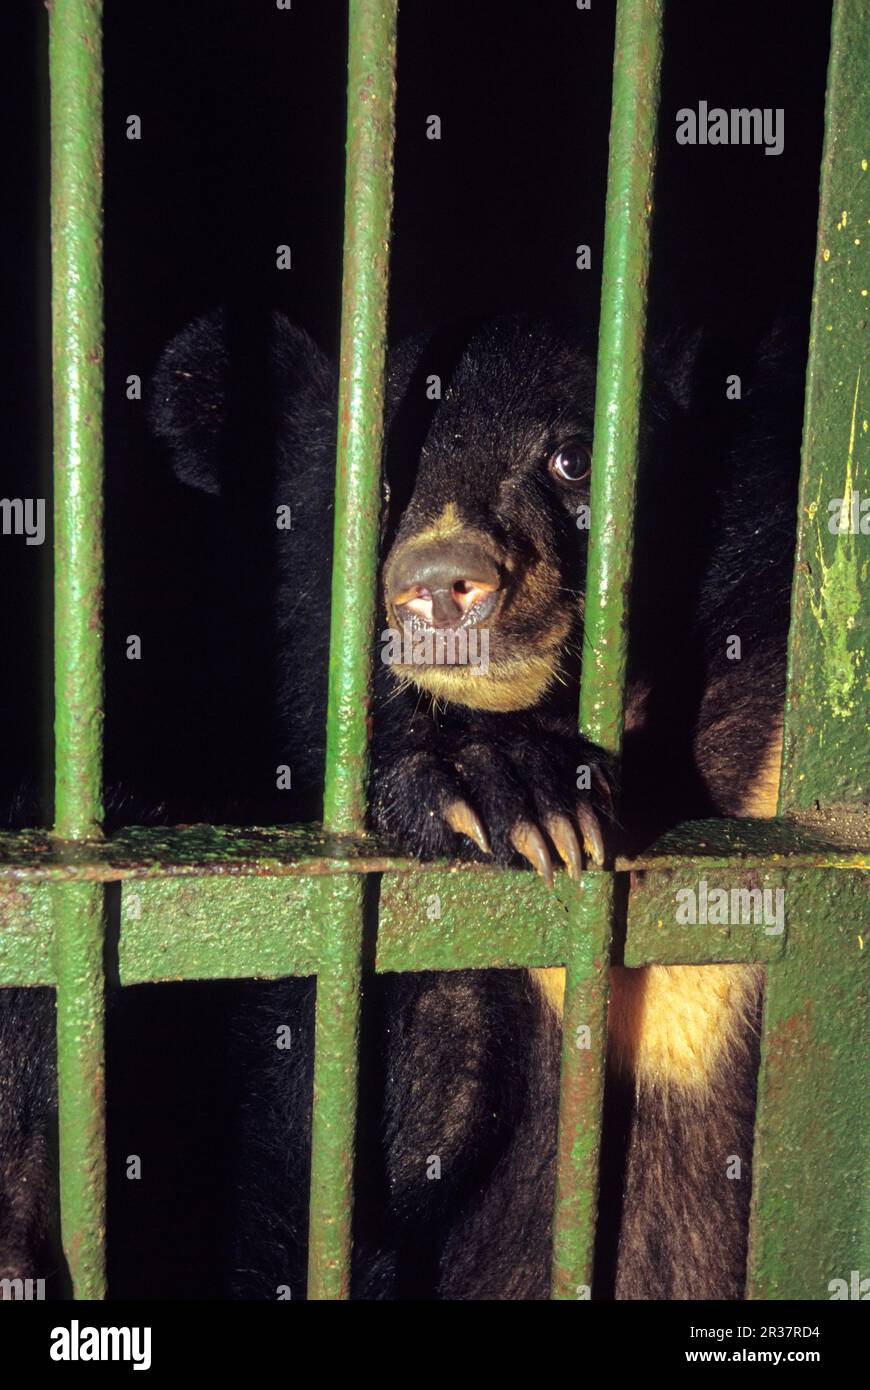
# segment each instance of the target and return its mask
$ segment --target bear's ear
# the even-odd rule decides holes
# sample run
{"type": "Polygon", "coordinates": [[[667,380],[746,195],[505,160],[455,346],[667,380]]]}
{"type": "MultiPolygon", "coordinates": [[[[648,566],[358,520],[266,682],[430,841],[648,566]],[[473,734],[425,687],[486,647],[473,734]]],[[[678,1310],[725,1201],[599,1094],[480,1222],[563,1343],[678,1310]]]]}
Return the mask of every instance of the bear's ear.
{"type": "Polygon", "coordinates": [[[292,325],[282,313],[256,317],[220,308],[192,321],[165,347],[152,377],[147,416],[153,432],[171,451],[173,471],[182,482],[216,496],[227,491],[233,475],[265,441],[264,437],[297,416],[331,409],[334,393],[333,372],[327,359],[306,332],[292,325]]]}
{"type": "Polygon", "coordinates": [[[680,409],[687,410],[693,398],[700,356],[705,345],[703,329],[685,330],[676,329],[665,333],[652,342],[648,359],[658,385],[680,409]]]}

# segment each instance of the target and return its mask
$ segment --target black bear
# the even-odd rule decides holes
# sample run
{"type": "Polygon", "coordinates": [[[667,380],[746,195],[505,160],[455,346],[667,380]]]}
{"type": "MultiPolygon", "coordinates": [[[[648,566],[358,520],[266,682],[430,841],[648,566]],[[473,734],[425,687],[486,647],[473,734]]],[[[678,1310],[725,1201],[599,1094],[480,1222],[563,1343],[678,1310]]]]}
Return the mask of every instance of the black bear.
{"type": "MultiPolygon", "coordinates": [[[[423,642],[424,661],[377,657],[371,795],[372,823],[416,855],[486,856],[552,876],[646,844],[665,827],[688,817],[769,813],[776,786],[798,453],[800,379],[776,338],[764,345],[741,403],[726,402],[723,382],[734,361],[697,335],[666,338],[651,351],[645,391],[625,751],[620,773],[576,730],[590,458],[595,356],[572,329],[511,319],[417,336],[389,355],[382,570],[383,630],[423,642]],[[426,655],[425,643],[463,642],[480,657],[447,665],[426,655]],[[590,768],[589,789],[577,793],[578,766],[590,768]]],[[[353,1294],[362,1298],[531,1299],[547,1297],[560,1040],[561,972],[486,971],[374,976],[365,983],[353,1294]],[[426,1181],[426,1159],[440,1156],[441,1181],[426,1181]]],[[[739,1298],[743,1292],[760,976],[748,966],[622,968],[614,957],[596,1296],[627,1298],[739,1298]],[[733,1155],[743,1160],[740,1182],[726,1175],[733,1155]]],[[[149,416],[181,479],[235,506],[245,496],[274,544],[275,759],[293,767],[294,819],[317,819],[322,791],[336,404],[336,374],[312,341],[279,314],[264,321],[217,311],[187,327],[164,351],[154,382],[149,416]],[[275,507],[291,508],[291,530],[275,528],[275,507]]],[[[268,986],[242,982],[207,987],[205,1040],[184,1059],[167,1046],[189,1096],[211,1088],[225,1100],[206,1143],[213,1186],[194,1205],[170,1199],[172,1232],[192,1221],[209,1226],[210,1293],[265,1298],[304,1291],[314,981],[294,979],[268,986]],[[298,1045],[288,1054],[275,1049],[275,1022],[292,1021],[298,1045]]],[[[13,1279],[57,1270],[51,1000],[47,991],[0,991],[0,1274],[13,1279]]],[[[130,1200],[123,1178],[124,1106],[140,1106],[146,1084],[164,1106],[163,1082],[144,1076],[139,1040],[158,1031],[166,986],[116,992],[109,1040],[110,1286],[123,1292],[141,1251],[117,1235],[130,1200]]],[[[171,1113],[179,1147],[190,1106],[181,1097],[171,1113]]],[[[188,1272],[193,1295],[207,1278],[200,1265],[188,1272]]]]}
{"type": "MultiPolygon", "coordinates": [[[[376,704],[370,797],[372,824],[418,856],[483,856],[532,868],[551,882],[555,864],[571,875],[616,849],[637,849],[677,819],[771,812],[778,761],[798,453],[799,379],[774,339],[758,354],[753,387],[739,404],[725,401],[725,362],[699,335],[667,338],[651,351],[645,392],[625,754],[620,774],[577,730],[595,357],[571,329],[511,319],[419,335],[389,355],[381,595],[385,631],[412,643],[375,662],[376,704]],[[425,651],[464,642],[477,659],[446,662],[425,651]],[[589,790],[577,792],[578,766],[590,768],[589,790]]],[[[465,971],[377,978],[367,988],[354,1277],[356,1297],[537,1299],[547,1297],[562,983],[557,972],[465,971]],[[426,1155],[440,1154],[442,1181],[425,1181],[426,1155]]],[[[760,975],[747,966],[624,968],[613,968],[598,1293],[623,1298],[739,1298],[744,1282],[760,975]],[[742,1181],[726,1175],[731,1156],[742,1158],[742,1181]]],[[[150,417],[183,482],[230,499],[257,486],[265,508],[290,507],[293,527],[275,535],[278,758],[292,766],[298,816],[316,819],[322,787],[336,403],[336,373],[308,336],[277,314],[257,328],[220,310],[191,324],[165,350],[155,378],[150,417]]],[[[310,1066],[299,1051],[291,1075],[276,1059],[268,1008],[310,1030],[313,984],[291,980],[241,1015],[253,1088],[240,1163],[241,1196],[231,1260],[235,1295],[263,1298],[304,1283],[310,1066]]]]}

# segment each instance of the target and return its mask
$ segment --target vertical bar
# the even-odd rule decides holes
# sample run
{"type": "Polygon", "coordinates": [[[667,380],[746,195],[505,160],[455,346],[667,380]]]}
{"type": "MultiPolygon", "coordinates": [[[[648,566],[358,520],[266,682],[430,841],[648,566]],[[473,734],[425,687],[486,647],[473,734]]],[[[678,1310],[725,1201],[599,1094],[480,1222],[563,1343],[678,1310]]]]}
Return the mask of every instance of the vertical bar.
{"type": "Polygon", "coordinates": [[[787,949],[781,960],[771,963],[767,971],[755,1135],[747,1297],[761,1300],[857,1298],[856,1281],[866,1280],[870,1266],[870,1194],[867,1182],[870,1118],[866,1098],[870,1050],[866,1005],[870,992],[870,953],[860,925],[867,915],[867,882],[863,873],[831,870],[788,875],[786,894],[787,949]]]}
{"type": "Polygon", "coordinates": [[[365,820],[368,731],[370,716],[370,657],[376,607],[385,350],[395,102],[395,41],[397,0],[350,0],[345,210],[337,454],[324,821],[334,831],[360,830],[365,820]]]}
{"type": "Polygon", "coordinates": [[[103,547],[102,542],[103,481],[102,398],[103,394],[101,0],[55,0],[50,10],[52,311],[53,315],[55,594],[55,830],[63,838],[76,839],[99,834],[102,816],[101,787],[103,695],[102,628],[103,547]]]}
{"type": "Polygon", "coordinates": [[[307,1298],[321,1300],[349,1298],[353,1176],[355,1141],[354,1127],[357,1095],[361,950],[360,946],[364,888],[363,876],[333,875],[323,881],[324,918],[331,923],[328,935],[329,961],[323,964],[317,980],[308,1281],[307,1298]]]}
{"type": "Polygon", "coordinates": [[[613,84],[591,484],[591,527],[587,573],[580,720],[585,735],[604,748],[619,754],[622,737],[639,427],[660,64],[662,0],[621,0],[617,7],[613,84]]]}
{"type": "Polygon", "coordinates": [[[75,1299],[99,1299],[105,1297],[105,1141],[104,1108],[105,1080],[104,1030],[103,923],[104,892],[101,885],[70,883],[55,888],[55,934],[54,957],[57,986],[57,1037],[61,1230],[75,1299]]]}
{"type": "MultiPolygon", "coordinates": [[[[335,832],[354,832],[364,826],[371,694],[371,653],[376,605],[389,244],[392,195],[397,0],[350,0],[345,210],[338,434],[324,821],[335,832]]],[[[318,976],[316,1021],[308,1296],[314,1299],[342,1299],[349,1295],[353,1167],[363,916],[363,880],[332,884],[329,910],[331,958],[318,976]]]]}
{"type": "MultiPolygon", "coordinates": [[[[662,0],[620,0],[617,9],[591,491],[592,522],[586,584],[580,724],[587,737],[617,755],[621,750],[637,462],[661,46],[662,0]]],[[[566,976],[553,1259],[552,1297],[559,1299],[586,1297],[591,1286],[603,1091],[609,948],[613,907],[612,875],[586,878],[587,906],[572,927],[566,976]],[[591,1048],[577,1047],[577,1029],[590,1028],[591,1048]]]]}
{"type": "Polygon", "coordinates": [[[584,1299],[590,1297],[597,1207],[601,1115],[603,1099],[609,975],[607,969],[613,905],[613,874],[601,873],[583,876],[583,902],[572,927],[571,954],[567,964],[565,999],[562,1026],[562,1052],[551,1297],[558,1300],[584,1299]]]}
{"type": "MultiPolygon", "coordinates": [[[[102,89],[101,0],[54,0],[50,10],[52,310],[55,556],[55,834],[69,840],[99,836],[102,813],[102,381],[103,359],[102,288],[102,89]]],[[[101,1298],[105,1289],[104,1227],[105,1205],[103,998],[103,894],[100,886],[65,884],[55,890],[55,935],[62,1234],[76,1298],[101,1298]]]]}
{"type": "Polygon", "coordinates": [[[870,797],[866,751],[870,720],[870,591],[866,583],[870,485],[868,331],[870,309],[870,173],[867,134],[870,123],[870,0],[835,0],[831,39],[804,431],[796,565],[793,587],[780,811],[811,808],[814,803],[861,803],[870,797]]]}
{"type": "MultiPolygon", "coordinates": [[[[867,513],[859,510],[868,495],[867,319],[870,314],[870,172],[866,137],[870,120],[870,0],[834,0],[805,411],[797,554],[793,586],[780,813],[833,803],[861,803],[868,795],[866,746],[870,712],[870,663],[867,655],[870,603],[867,593],[867,513]]],[[[867,887],[860,875],[834,873],[790,885],[786,902],[788,950],[767,972],[753,1167],[753,1192],[747,1295],[754,1299],[858,1297],[870,1263],[870,1221],[866,1169],[870,1125],[866,1106],[868,959],[861,923],[866,916],[867,887]]]]}

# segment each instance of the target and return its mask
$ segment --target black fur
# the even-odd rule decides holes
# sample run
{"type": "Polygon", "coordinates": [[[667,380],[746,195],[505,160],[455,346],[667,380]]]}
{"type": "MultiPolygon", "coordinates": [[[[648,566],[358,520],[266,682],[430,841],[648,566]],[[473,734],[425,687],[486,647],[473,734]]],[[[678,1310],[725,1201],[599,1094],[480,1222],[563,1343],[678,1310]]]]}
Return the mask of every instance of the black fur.
{"type": "Polygon", "coordinates": [[[737,1045],[718,1066],[708,1088],[699,1096],[645,1089],[626,1106],[614,1095],[610,1123],[620,1115],[622,1156],[616,1170],[623,1173],[614,1294],[617,1299],[672,1300],[734,1300],[742,1297],[745,1282],[754,1112],[758,1058],[757,1041],[761,1000],[759,987],[755,1008],[737,1038],[737,1045]],[[740,1178],[726,1176],[735,1158],[742,1164],[740,1178]]]}
{"type": "Polygon", "coordinates": [[[54,1001],[52,992],[46,988],[0,990],[0,1209],[0,1280],[46,1279],[46,1296],[60,1296],[65,1288],[57,1206],[57,1162],[56,1091],[54,1057],[54,1001]]]}

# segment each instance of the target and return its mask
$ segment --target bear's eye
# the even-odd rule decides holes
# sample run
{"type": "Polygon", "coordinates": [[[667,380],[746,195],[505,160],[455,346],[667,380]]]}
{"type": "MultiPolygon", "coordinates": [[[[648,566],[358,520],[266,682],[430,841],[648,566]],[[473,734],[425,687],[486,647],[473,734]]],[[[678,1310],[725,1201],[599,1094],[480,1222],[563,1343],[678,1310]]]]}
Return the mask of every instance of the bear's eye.
{"type": "Polygon", "coordinates": [[[591,456],[589,450],[580,444],[572,444],[559,449],[549,458],[548,471],[566,483],[575,484],[584,481],[589,475],[591,468],[591,456]]]}

